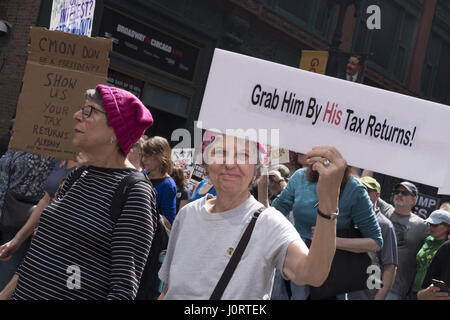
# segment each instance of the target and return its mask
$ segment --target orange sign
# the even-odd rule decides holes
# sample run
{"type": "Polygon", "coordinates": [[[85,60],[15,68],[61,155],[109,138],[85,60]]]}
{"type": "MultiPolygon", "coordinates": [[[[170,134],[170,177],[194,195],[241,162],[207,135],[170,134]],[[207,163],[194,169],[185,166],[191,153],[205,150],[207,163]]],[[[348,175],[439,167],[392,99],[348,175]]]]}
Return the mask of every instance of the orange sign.
{"type": "Polygon", "coordinates": [[[300,69],[309,71],[322,74],[325,74],[328,58],[328,51],[318,51],[306,50],[302,50],[302,55],[300,63],[300,69]]]}

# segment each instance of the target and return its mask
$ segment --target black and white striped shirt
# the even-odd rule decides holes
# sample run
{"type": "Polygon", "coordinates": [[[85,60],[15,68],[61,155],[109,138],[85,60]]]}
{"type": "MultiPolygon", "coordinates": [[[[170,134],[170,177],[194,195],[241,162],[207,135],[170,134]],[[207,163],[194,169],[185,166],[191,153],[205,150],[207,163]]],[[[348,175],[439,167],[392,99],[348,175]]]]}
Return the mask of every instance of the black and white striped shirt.
{"type": "Polygon", "coordinates": [[[139,282],[150,248],[156,224],[152,217],[156,209],[154,189],[144,182],[139,182],[131,189],[120,216],[115,224],[111,219],[110,207],[112,199],[120,180],[135,169],[107,169],[90,166],[73,184],[73,173],[69,176],[56,201],[47,207],[41,215],[39,226],[30,248],[19,270],[19,279],[13,299],[134,299],[138,290],[139,282]]]}

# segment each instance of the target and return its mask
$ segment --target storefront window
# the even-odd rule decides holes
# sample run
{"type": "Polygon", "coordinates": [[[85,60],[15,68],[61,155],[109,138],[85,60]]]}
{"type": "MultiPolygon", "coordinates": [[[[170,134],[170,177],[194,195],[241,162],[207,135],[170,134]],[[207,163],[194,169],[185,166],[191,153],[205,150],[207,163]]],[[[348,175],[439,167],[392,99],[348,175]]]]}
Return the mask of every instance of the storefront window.
{"type": "Polygon", "coordinates": [[[113,70],[109,70],[107,80],[108,84],[112,86],[124,89],[132,93],[139,98],[141,97],[144,84],[144,81],[136,79],[126,75],[113,70]]]}
{"type": "Polygon", "coordinates": [[[145,104],[163,111],[167,112],[183,117],[187,117],[188,111],[189,102],[189,98],[185,96],[172,91],[167,90],[163,88],[150,84],[145,87],[144,95],[142,100],[145,104]]]}

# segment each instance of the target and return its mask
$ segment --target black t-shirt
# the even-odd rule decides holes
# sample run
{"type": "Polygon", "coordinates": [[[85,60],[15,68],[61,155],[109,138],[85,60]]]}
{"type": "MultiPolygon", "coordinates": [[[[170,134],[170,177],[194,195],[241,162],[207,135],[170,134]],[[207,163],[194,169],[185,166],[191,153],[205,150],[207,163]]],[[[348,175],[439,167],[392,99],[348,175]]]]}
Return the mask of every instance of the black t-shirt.
{"type": "Polygon", "coordinates": [[[178,214],[180,203],[183,200],[189,200],[191,196],[190,191],[186,188],[184,187],[180,189],[177,186],[176,204],[176,210],[178,214]]]}
{"type": "Polygon", "coordinates": [[[426,288],[431,285],[431,280],[434,279],[444,281],[450,287],[450,240],[447,240],[439,249],[433,259],[427,271],[427,273],[422,284],[422,288],[426,288]]]}

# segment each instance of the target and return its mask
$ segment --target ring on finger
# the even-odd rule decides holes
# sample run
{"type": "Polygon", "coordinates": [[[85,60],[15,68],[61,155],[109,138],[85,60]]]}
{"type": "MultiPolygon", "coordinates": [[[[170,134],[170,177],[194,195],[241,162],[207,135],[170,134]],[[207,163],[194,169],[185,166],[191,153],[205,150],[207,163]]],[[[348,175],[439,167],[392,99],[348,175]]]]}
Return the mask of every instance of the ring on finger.
{"type": "Polygon", "coordinates": [[[323,165],[326,166],[327,166],[331,163],[330,162],[329,160],[325,158],[323,161],[323,165]]]}

